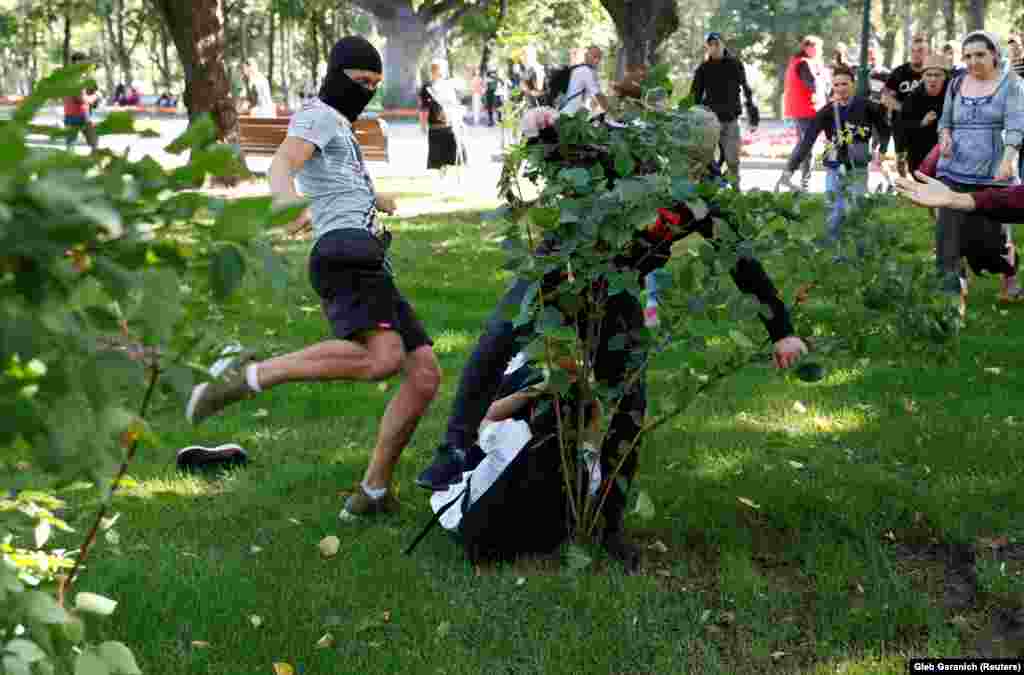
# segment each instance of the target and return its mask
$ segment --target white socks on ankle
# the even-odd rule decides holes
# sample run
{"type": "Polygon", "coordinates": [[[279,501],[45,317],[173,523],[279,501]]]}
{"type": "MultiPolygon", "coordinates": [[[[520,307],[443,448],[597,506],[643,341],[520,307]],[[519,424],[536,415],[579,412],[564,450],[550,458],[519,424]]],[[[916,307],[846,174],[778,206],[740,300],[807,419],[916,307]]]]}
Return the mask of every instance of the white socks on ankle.
{"type": "Polygon", "coordinates": [[[258,374],[258,363],[252,363],[247,366],[245,373],[248,386],[254,392],[261,392],[262,390],[259,383],[258,374]]]}
{"type": "Polygon", "coordinates": [[[376,500],[383,498],[387,492],[387,488],[370,488],[365,480],[360,483],[363,490],[371,499],[376,500]]]}

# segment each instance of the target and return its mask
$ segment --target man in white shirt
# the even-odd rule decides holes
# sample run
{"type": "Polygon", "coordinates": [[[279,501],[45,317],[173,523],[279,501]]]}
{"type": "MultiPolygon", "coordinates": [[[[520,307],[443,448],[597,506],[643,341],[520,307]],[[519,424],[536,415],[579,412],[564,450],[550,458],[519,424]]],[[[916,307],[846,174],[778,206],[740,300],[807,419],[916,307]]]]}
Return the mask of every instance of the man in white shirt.
{"type": "Polygon", "coordinates": [[[571,77],[560,112],[570,114],[576,113],[582,106],[594,111],[594,100],[601,111],[608,111],[608,101],[601,89],[597,73],[603,54],[601,48],[592,45],[587,51],[584,61],[585,66],[572,69],[571,77]]]}
{"type": "Polygon", "coordinates": [[[242,64],[242,72],[251,87],[256,90],[257,104],[250,110],[250,114],[255,117],[266,117],[270,118],[276,116],[276,107],[272,98],[271,88],[268,80],[251,61],[247,61],[242,64]]]}

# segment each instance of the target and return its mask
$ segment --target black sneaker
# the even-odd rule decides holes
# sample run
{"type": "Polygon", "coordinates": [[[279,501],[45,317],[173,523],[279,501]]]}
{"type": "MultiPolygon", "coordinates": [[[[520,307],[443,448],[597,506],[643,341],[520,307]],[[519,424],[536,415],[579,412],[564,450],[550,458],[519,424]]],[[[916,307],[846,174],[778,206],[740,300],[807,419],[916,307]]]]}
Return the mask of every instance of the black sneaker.
{"type": "Polygon", "coordinates": [[[208,447],[196,445],[185,447],[177,452],[177,466],[180,471],[189,472],[213,470],[247,465],[248,461],[248,454],[240,445],[228,443],[214,447],[208,447]]]}
{"type": "Polygon", "coordinates": [[[419,487],[435,491],[443,491],[460,478],[462,473],[466,468],[466,451],[460,448],[453,447],[446,443],[442,443],[436,450],[434,461],[416,478],[416,483],[419,487]]]}

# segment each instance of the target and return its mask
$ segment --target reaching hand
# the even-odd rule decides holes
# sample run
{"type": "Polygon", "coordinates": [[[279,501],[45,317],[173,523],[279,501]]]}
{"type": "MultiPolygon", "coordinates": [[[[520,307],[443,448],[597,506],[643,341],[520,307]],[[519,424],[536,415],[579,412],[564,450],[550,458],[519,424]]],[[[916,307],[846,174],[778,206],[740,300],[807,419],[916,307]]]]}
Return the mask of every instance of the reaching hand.
{"type": "Polygon", "coordinates": [[[391,215],[397,211],[397,202],[393,197],[387,196],[377,196],[377,209],[382,212],[391,215]]]}
{"type": "Polygon", "coordinates": [[[916,180],[901,178],[895,180],[897,191],[918,205],[932,208],[949,206],[955,194],[951,189],[941,182],[926,176],[919,171],[914,174],[916,180]]]}
{"type": "Polygon", "coordinates": [[[927,126],[935,122],[938,118],[938,117],[935,111],[929,111],[922,120],[921,125],[922,127],[927,126]]]}
{"type": "Polygon", "coordinates": [[[787,368],[796,363],[802,356],[808,352],[807,346],[801,338],[796,336],[790,336],[779,340],[775,343],[774,356],[774,361],[777,367],[781,369],[787,368]]]}

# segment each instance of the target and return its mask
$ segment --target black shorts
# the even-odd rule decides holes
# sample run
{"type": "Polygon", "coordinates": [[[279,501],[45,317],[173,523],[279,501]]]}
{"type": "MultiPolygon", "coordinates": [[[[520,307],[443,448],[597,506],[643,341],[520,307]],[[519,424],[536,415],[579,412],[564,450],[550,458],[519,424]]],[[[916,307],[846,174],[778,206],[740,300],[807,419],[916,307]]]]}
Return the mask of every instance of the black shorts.
{"type": "Polygon", "coordinates": [[[421,346],[433,344],[411,306],[398,290],[386,265],[386,248],[381,241],[366,230],[352,228],[330,231],[317,241],[310,256],[309,269],[311,285],[320,297],[325,315],[338,339],[351,339],[364,332],[372,330],[394,330],[401,336],[405,350],[410,353],[421,346]]]}
{"type": "Polygon", "coordinates": [[[427,170],[440,169],[450,165],[456,165],[458,161],[458,142],[451,127],[429,128],[428,135],[428,155],[427,170]]]}

